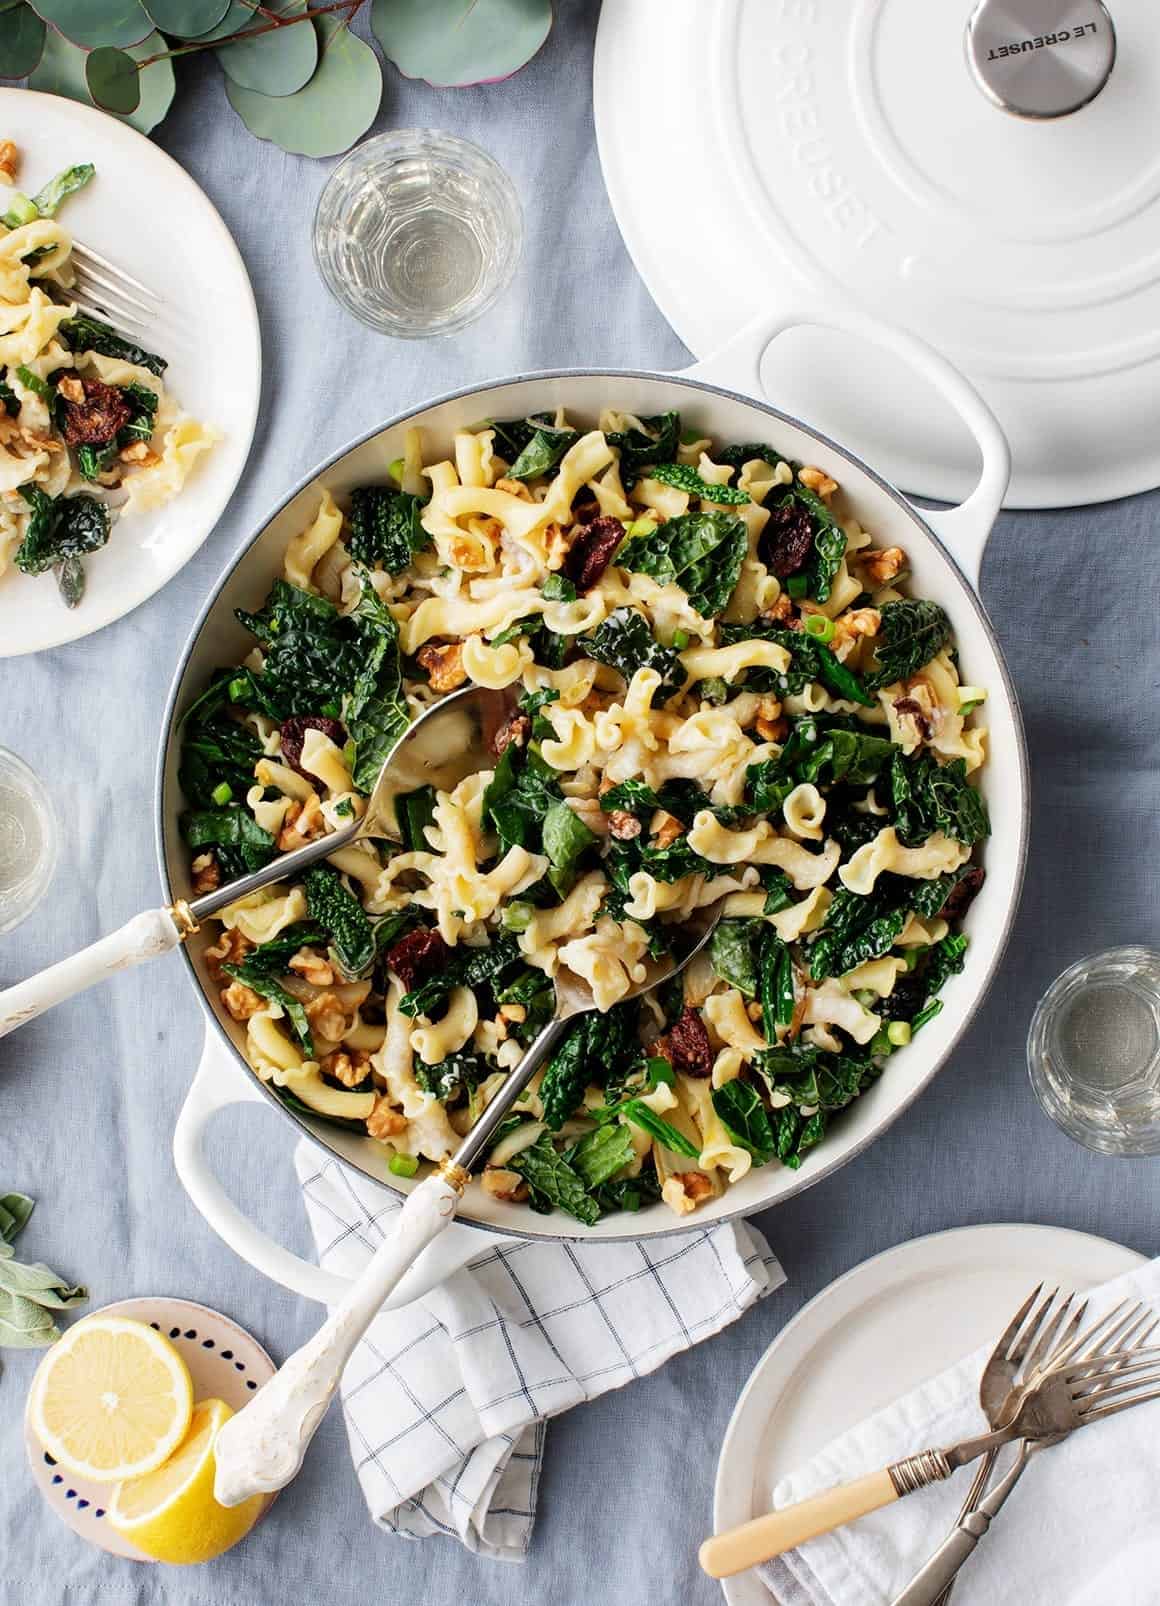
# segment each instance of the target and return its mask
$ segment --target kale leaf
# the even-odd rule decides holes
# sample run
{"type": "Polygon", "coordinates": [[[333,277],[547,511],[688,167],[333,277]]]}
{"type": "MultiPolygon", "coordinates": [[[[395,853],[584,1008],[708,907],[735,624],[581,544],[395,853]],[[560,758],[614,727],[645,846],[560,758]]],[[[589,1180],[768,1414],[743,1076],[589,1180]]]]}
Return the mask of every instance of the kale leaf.
{"type": "Polygon", "coordinates": [[[534,1193],[587,1225],[594,1225],[600,1215],[600,1205],[588,1193],[583,1179],[563,1155],[557,1152],[549,1134],[545,1132],[529,1147],[523,1150],[508,1162],[509,1166],[525,1178],[534,1193]]]}
{"type": "Polygon", "coordinates": [[[606,1013],[592,1012],[579,1017],[550,1061],[541,1081],[540,1092],[545,1123],[553,1130],[558,1130],[577,1108],[589,1084],[607,1085],[612,1078],[621,1079],[640,1058],[638,1032],[639,1010],[634,1001],[616,1005],[606,1013]]]}
{"type": "Polygon", "coordinates": [[[336,869],[321,864],[312,866],[304,872],[303,883],[310,919],[326,930],[342,970],[349,977],[358,977],[369,968],[375,956],[375,944],[372,926],[359,900],[345,887],[336,869]]]}
{"type": "Polygon", "coordinates": [[[183,717],[179,781],[187,803],[206,810],[216,805],[215,792],[223,784],[229,787],[233,800],[241,800],[254,782],[254,766],[263,753],[261,741],[253,730],[230,715],[228,689],[234,677],[233,670],[224,670],[214,677],[206,691],[183,717]]]}
{"type": "Polygon", "coordinates": [[[473,1053],[452,1053],[441,1061],[429,1066],[416,1056],[413,1067],[416,1080],[423,1090],[433,1094],[443,1103],[451,1105],[470,1095],[493,1072],[493,1067],[483,1058],[473,1053]]]}
{"type": "Polygon", "coordinates": [[[635,537],[621,548],[615,560],[622,567],[650,575],[662,584],[675,583],[684,590],[692,607],[705,618],[714,617],[724,611],[735,589],[748,548],[748,530],[743,521],[732,514],[705,511],[675,517],[648,534],[635,537]]]}
{"type": "Polygon", "coordinates": [[[712,1099],[714,1109],[734,1142],[749,1152],[758,1166],[766,1163],[774,1156],[776,1145],[769,1115],[757,1091],[751,1084],[736,1078],[713,1090],[712,1099]]]}
{"type": "Polygon", "coordinates": [[[780,462],[789,463],[791,468],[795,467],[786,456],[768,443],[734,443],[714,451],[714,460],[739,469],[748,461],[762,461],[774,468],[780,462]]]}
{"type": "Polygon", "coordinates": [[[113,326],[89,315],[79,315],[63,320],[59,326],[59,335],[66,348],[73,352],[91,351],[142,367],[160,377],[168,366],[165,359],[146,350],[120,334],[113,326]]]}
{"type": "Polygon", "coordinates": [[[264,867],[276,853],[275,838],[259,826],[246,808],[235,803],[224,807],[188,811],[181,817],[180,828],[187,845],[195,851],[212,847],[217,862],[228,879],[264,867]]]}
{"type": "Polygon", "coordinates": [[[589,1191],[608,1182],[636,1156],[629,1127],[616,1123],[607,1123],[584,1135],[566,1154],[569,1162],[582,1178],[589,1191]]]}
{"type": "Polygon", "coordinates": [[[813,535],[812,547],[800,572],[806,578],[806,595],[821,603],[828,601],[846,549],[846,536],[826,503],[813,491],[804,485],[796,478],[786,486],[774,485],[766,499],[765,506],[770,507],[792,503],[807,516],[813,535]]]}
{"type": "Polygon", "coordinates": [[[15,565],[25,574],[36,575],[55,567],[64,600],[69,607],[75,607],[83,594],[84,585],[80,557],[104,547],[109,537],[110,527],[109,511],[104,504],[85,494],[52,498],[37,485],[20,486],[21,495],[31,510],[31,518],[24,538],[14,556],[15,565]]]}
{"type": "Polygon", "coordinates": [[[348,547],[353,558],[370,568],[378,564],[392,574],[398,574],[410,566],[415,553],[429,546],[432,540],[420,523],[421,498],[389,486],[374,485],[355,488],[351,493],[348,547]]]}
{"type": "Polygon", "coordinates": [[[461,945],[453,949],[450,958],[439,973],[429,978],[403,997],[399,1006],[401,1013],[412,1017],[422,1015],[430,1017],[456,986],[466,986],[473,989],[486,986],[494,991],[507,973],[523,963],[523,956],[515,942],[503,934],[486,946],[472,947],[461,945]]]}
{"type": "Polygon", "coordinates": [[[678,778],[665,781],[657,790],[637,778],[628,778],[601,794],[599,801],[604,812],[625,811],[643,820],[660,807],[689,827],[698,813],[708,810],[723,825],[733,825],[753,814],[754,809],[738,805],[717,805],[694,781],[678,778]]]}
{"type": "Polygon", "coordinates": [[[746,687],[755,691],[776,692],[781,696],[800,694],[809,682],[819,681],[837,696],[864,706],[876,706],[876,700],[857,676],[836,658],[828,647],[803,631],[793,631],[759,619],[750,624],[727,624],[719,627],[719,641],[722,646],[756,637],[782,646],[790,655],[790,665],[784,673],[772,670],[751,669],[746,672],[746,687]]]}
{"type": "Polygon", "coordinates": [[[621,482],[626,490],[631,488],[641,476],[645,467],[674,461],[680,441],[680,416],[675,410],[663,414],[640,419],[641,428],[632,427],[623,431],[613,431],[606,434],[606,443],[618,450],[621,482]]]}
{"type": "Polygon", "coordinates": [[[969,846],[990,835],[989,813],[982,796],[967,780],[965,761],[959,758],[941,765],[927,749],[920,749],[908,758],[896,747],[893,752],[890,777],[897,835],[908,846],[917,846],[937,831],[969,846]]]}
{"type": "Polygon", "coordinates": [[[290,961],[303,946],[325,946],[328,934],[310,921],[299,921],[287,927],[277,936],[259,945],[246,953],[244,962],[248,971],[265,976],[278,976],[287,973],[290,961]]]}
{"type": "Polygon", "coordinates": [[[757,999],[761,978],[761,951],[765,934],[765,923],[758,919],[723,918],[717,925],[710,940],[709,959],[714,973],[748,998],[757,999]]]}
{"type": "Polygon", "coordinates": [[[913,676],[939,653],[951,638],[951,624],[947,614],[940,604],[926,599],[905,599],[884,604],[880,610],[881,622],[875,641],[875,666],[866,683],[868,690],[875,691],[913,676]]]}
{"type": "Polygon", "coordinates": [[[513,846],[522,846],[538,852],[547,815],[562,799],[556,772],[543,760],[534,742],[522,749],[513,742],[503,752],[483,796],[480,818],[497,832],[503,853],[513,846]]]}
{"type": "Polygon", "coordinates": [[[651,476],[661,483],[668,485],[700,498],[704,501],[718,505],[743,505],[751,500],[748,492],[726,484],[714,484],[703,479],[696,469],[689,465],[674,462],[656,465],[651,476]]]}
{"type": "Polygon", "coordinates": [[[231,977],[247,986],[258,995],[281,1006],[289,1020],[298,1039],[308,1058],[313,1059],[315,1051],[308,1018],[303,1003],[292,995],[265,969],[252,963],[247,956],[247,962],[240,964],[222,964],[222,970],[231,977]]]}
{"type": "Polygon", "coordinates": [[[369,576],[364,576],[361,599],[354,613],[365,657],[355,676],[345,714],[345,723],[357,749],[351,777],[357,790],[367,793],[372,791],[382,767],[409,725],[410,714],[404,693],[398,624],[369,581],[369,576]]]}
{"type": "Polygon", "coordinates": [[[795,721],[779,755],[747,768],[746,791],[754,810],[766,814],[776,811],[796,785],[806,782],[828,787],[836,785],[869,786],[889,765],[896,750],[890,740],[827,716],[807,716],[795,721]]]}
{"type": "Polygon", "coordinates": [[[818,935],[809,950],[810,973],[815,980],[844,975],[861,964],[886,954],[904,929],[911,912],[909,903],[892,888],[885,877],[881,877],[874,891],[868,895],[855,894],[843,886],[836,890],[818,935]]]}
{"type": "Polygon", "coordinates": [[[628,682],[641,667],[654,668],[662,677],[656,700],[663,702],[682,689],[687,678],[678,654],[674,649],[663,646],[654,639],[645,616],[635,608],[623,607],[616,610],[601,623],[591,636],[584,638],[583,646],[588,657],[617,671],[628,682]]]}
{"type": "Polygon", "coordinates": [[[509,468],[508,477],[517,480],[528,480],[545,475],[555,466],[579,437],[577,431],[542,428],[536,429],[509,468]]]}
{"type": "Polygon", "coordinates": [[[251,675],[251,691],[259,711],[280,722],[296,714],[316,713],[351,691],[367,656],[367,645],[358,622],[342,616],[333,604],[282,579],[276,580],[262,609],[257,614],[237,609],[237,620],[257,637],[264,651],[264,667],[251,675]]]}
{"type": "Polygon", "coordinates": [[[584,855],[599,844],[600,839],[585,824],[565,800],[561,798],[550,805],[544,817],[541,831],[543,850],[550,862],[548,877],[559,896],[565,898],[576,880],[577,866],[584,855]]]}

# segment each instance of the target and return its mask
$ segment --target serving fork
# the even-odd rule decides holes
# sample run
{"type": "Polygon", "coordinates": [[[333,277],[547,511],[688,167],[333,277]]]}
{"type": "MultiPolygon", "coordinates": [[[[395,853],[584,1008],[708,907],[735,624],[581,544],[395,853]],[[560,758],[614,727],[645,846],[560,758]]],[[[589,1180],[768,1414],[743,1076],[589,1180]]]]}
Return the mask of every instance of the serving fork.
{"type": "MultiPolygon", "coordinates": [[[[1053,1310],[1054,1292],[1033,1311],[1041,1290],[1036,1288],[999,1339],[988,1362],[988,1392],[993,1400],[1009,1377],[1008,1393],[995,1408],[991,1430],[946,1448],[925,1451],[789,1507],[773,1511],[703,1543],[700,1553],[701,1566],[713,1577],[730,1576],[949,1476],[958,1468],[1019,1438],[1055,1442],[1078,1427],[1120,1408],[1119,1395],[1132,1390],[1131,1405],[1160,1395],[1143,1391],[1143,1385],[1160,1384],[1160,1350],[1137,1347],[1154,1327],[1144,1306],[1117,1306],[1086,1333],[1081,1330],[1087,1304],[1070,1313],[1071,1295],[1053,1310]]],[[[947,1586],[955,1569],[949,1569],[931,1599],[947,1586]]]]}

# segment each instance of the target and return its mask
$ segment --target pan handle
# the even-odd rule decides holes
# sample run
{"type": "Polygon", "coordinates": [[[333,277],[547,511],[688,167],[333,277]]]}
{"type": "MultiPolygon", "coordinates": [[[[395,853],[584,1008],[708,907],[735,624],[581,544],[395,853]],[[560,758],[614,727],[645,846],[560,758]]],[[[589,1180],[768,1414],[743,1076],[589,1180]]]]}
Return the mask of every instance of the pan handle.
{"type": "Polygon", "coordinates": [[[899,354],[951,404],[974,438],[981,454],[981,472],[974,490],[957,508],[920,511],[921,516],[951,551],[966,579],[977,593],[983,553],[1010,478],[1010,450],[996,417],[967,378],[928,343],[903,329],[877,321],[845,302],[812,296],[799,306],[759,315],[712,356],[683,371],[683,377],[760,397],[766,395],[761,372],[766,350],[777,337],[795,327],[830,327],[862,338],[899,354]]]}
{"type": "MultiPolygon", "coordinates": [[[[207,1124],[217,1111],[246,1102],[269,1103],[248,1070],[242,1075],[208,1030],[201,1061],[178,1117],[172,1144],[177,1173],[190,1199],[212,1229],[242,1259],[280,1285],[324,1305],[337,1305],[353,1286],[353,1280],[327,1271],[286,1249],[248,1219],[231,1199],[211,1168],[203,1146],[207,1124]]],[[[488,1237],[474,1229],[453,1224],[418,1260],[383,1306],[384,1310],[406,1305],[428,1293],[469,1261],[486,1252],[488,1237]]]]}

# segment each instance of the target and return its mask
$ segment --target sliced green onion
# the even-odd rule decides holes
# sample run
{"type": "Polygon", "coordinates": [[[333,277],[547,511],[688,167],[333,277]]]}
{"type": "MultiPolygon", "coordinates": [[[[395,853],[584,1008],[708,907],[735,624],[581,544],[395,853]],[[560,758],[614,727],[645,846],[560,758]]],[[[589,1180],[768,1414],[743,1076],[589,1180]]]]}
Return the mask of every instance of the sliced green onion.
{"type": "Polygon", "coordinates": [[[808,597],[809,583],[809,577],[803,574],[790,575],[786,583],[787,594],[793,599],[800,600],[808,597]]]}
{"type": "Polygon", "coordinates": [[[535,907],[528,903],[516,900],[508,904],[503,911],[502,922],[505,930],[518,933],[526,930],[530,924],[536,912],[535,907]]]}
{"type": "Polygon", "coordinates": [[[806,634],[823,643],[829,643],[835,635],[835,626],[834,621],[822,614],[807,614],[803,620],[803,629],[806,634]]]}
{"type": "Polygon", "coordinates": [[[401,486],[404,470],[404,458],[400,457],[392,461],[388,466],[388,476],[401,486]]]}
{"type": "Polygon", "coordinates": [[[39,219],[40,213],[35,201],[22,192],[15,190],[10,198],[9,208],[0,219],[9,229],[14,229],[39,219]]]}
{"type": "Polygon", "coordinates": [[[322,705],[320,712],[323,716],[335,719],[341,718],[341,703],[331,700],[322,705]]]}
{"type": "Polygon", "coordinates": [[[980,706],[986,699],[986,689],[982,687],[970,686],[959,687],[959,697],[958,712],[961,716],[965,716],[980,706]]]}
{"type": "Polygon", "coordinates": [[[344,744],[342,751],[343,762],[348,770],[353,769],[356,760],[357,752],[357,744],[352,738],[344,744]]]}
{"type": "Polygon", "coordinates": [[[353,817],[354,813],[354,809],[352,801],[350,797],[342,797],[335,805],[335,812],[336,816],[349,819],[353,817]]]}
{"type": "Polygon", "coordinates": [[[680,436],[680,443],[685,446],[691,446],[706,438],[701,432],[691,429],[685,429],[680,436]]]}
{"type": "Polygon", "coordinates": [[[912,1035],[941,1012],[943,1005],[941,1000],[935,998],[921,1010],[914,1018],[911,1024],[912,1035]]]}
{"type": "Polygon", "coordinates": [[[631,537],[647,535],[653,533],[657,527],[655,520],[645,517],[637,519],[625,526],[625,537],[631,537]]]}
{"type": "Polygon", "coordinates": [[[883,1026],[876,1033],[869,1045],[871,1056],[881,1057],[890,1055],[893,1051],[894,1046],[890,1041],[887,1027],[883,1026]]]}
{"type": "Polygon", "coordinates": [[[671,1086],[675,1084],[675,1075],[673,1067],[666,1058],[659,1056],[647,1058],[646,1067],[649,1083],[654,1087],[661,1083],[671,1086]]]}
{"type": "Polygon", "coordinates": [[[862,1007],[869,1009],[878,1001],[878,995],[873,990],[864,988],[856,990],[853,996],[862,1007]]]}
{"type": "Polygon", "coordinates": [[[923,954],[927,951],[928,945],[919,944],[902,952],[907,971],[911,972],[916,969],[923,954]]]}
{"type": "Polygon", "coordinates": [[[676,650],[681,651],[688,647],[691,638],[688,632],[683,629],[678,629],[673,633],[672,645],[676,650]]]}
{"type": "Polygon", "coordinates": [[[222,806],[230,802],[233,796],[232,788],[228,782],[223,781],[214,788],[211,794],[213,802],[218,806],[222,806]]]}
{"type": "Polygon", "coordinates": [[[230,681],[228,688],[228,694],[231,701],[240,701],[246,696],[249,689],[249,681],[244,677],[239,677],[230,681]]]}
{"type": "Polygon", "coordinates": [[[395,1152],[388,1161],[388,1171],[393,1175],[404,1178],[411,1178],[416,1174],[419,1168],[419,1159],[414,1156],[395,1152]]]}
{"type": "Polygon", "coordinates": [[[901,1020],[889,1022],[887,1029],[887,1036],[890,1043],[895,1047],[904,1047],[910,1042],[912,1035],[912,1028],[908,1022],[901,1020]]]}

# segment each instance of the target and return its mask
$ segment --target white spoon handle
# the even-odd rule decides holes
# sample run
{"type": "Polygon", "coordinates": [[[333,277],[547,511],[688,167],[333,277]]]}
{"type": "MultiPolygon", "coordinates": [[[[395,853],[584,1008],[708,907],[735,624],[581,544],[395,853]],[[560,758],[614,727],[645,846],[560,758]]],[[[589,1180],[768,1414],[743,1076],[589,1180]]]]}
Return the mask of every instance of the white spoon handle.
{"type": "Polygon", "coordinates": [[[66,999],[106,979],[116,972],[167,952],[179,944],[182,935],[168,909],[160,908],[136,915],[121,928],[35,976],[0,992],[0,1037],[4,1036],[66,999]]]}
{"type": "Polygon", "coordinates": [[[460,1194],[441,1174],[433,1174],[412,1189],[390,1235],[377,1250],[369,1265],[318,1332],[293,1354],[237,1415],[224,1426],[215,1445],[215,1495],[220,1504],[233,1507],[254,1494],[280,1490],[297,1475],[307,1448],[337,1388],[345,1364],[385,1300],[421,1252],[453,1221],[460,1194]]]}

